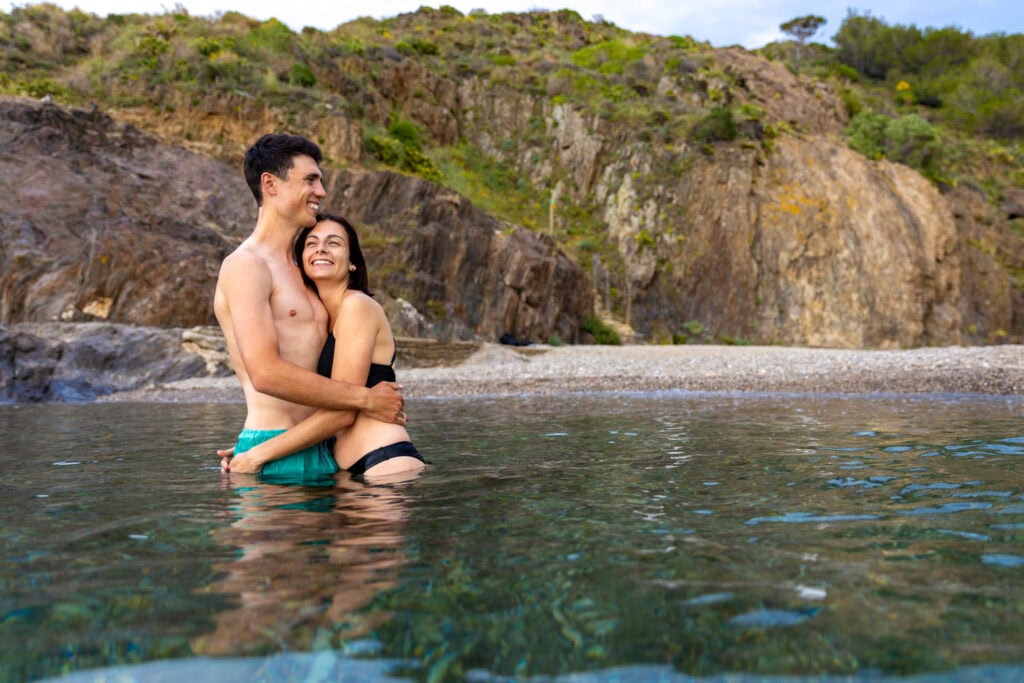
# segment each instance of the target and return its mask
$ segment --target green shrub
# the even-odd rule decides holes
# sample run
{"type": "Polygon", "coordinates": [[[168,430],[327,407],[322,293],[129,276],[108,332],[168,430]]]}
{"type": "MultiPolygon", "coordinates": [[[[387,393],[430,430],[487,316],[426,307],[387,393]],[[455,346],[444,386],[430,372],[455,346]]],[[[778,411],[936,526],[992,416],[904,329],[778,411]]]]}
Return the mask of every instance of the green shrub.
{"type": "Polygon", "coordinates": [[[436,55],[440,54],[440,49],[436,44],[428,40],[420,38],[412,38],[400,41],[394,46],[397,50],[406,54],[431,55],[436,55]]]}
{"type": "Polygon", "coordinates": [[[316,86],[317,80],[315,75],[309,67],[305,64],[300,62],[293,65],[289,72],[288,81],[293,85],[306,88],[311,88],[316,86]]]}
{"type": "Polygon", "coordinates": [[[863,109],[863,105],[857,93],[848,88],[841,88],[839,92],[839,96],[843,103],[847,114],[851,119],[859,114],[863,109]]]}
{"type": "Polygon", "coordinates": [[[43,77],[31,80],[23,84],[22,88],[27,96],[35,98],[40,98],[47,95],[56,96],[61,96],[65,94],[65,88],[52,79],[43,77]]]}
{"type": "Polygon", "coordinates": [[[656,248],[656,243],[655,239],[647,230],[642,229],[634,236],[634,240],[637,244],[640,250],[642,251],[646,248],[656,248]]]}
{"type": "Polygon", "coordinates": [[[404,148],[404,159],[400,167],[407,171],[425,179],[437,182],[443,180],[443,176],[432,160],[419,150],[408,148],[404,148]]]}
{"type": "Polygon", "coordinates": [[[277,53],[288,54],[297,36],[284,24],[275,18],[272,18],[252,30],[246,38],[247,45],[256,48],[264,48],[277,53]]]}
{"type": "Polygon", "coordinates": [[[590,334],[594,337],[595,343],[602,345],[622,345],[621,338],[616,330],[597,317],[593,317],[584,322],[582,329],[590,334]]]}
{"type": "Polygon", "coordinates": [[[845,64],[839,63],[832,63],[829,70],[836,76],[854,83],[859,82],[861,77],[859,72],[855,69],[845,64]]]}
{"type": "Polygon", "coordinates": [[[400,141],[392,137],[386,135],[368,134],[364,141],[364,146],[368,154],[369,154],[385,164],[392,166],[400,166],[404,149],[400,141]]]}
{"type": "Polygon", "coordinates": [[[159,59],[161,55],[169,51],[170,47],[170,43],[166,40],[158,36],[150,35],[145,35],[138,38],[136,44],[135,55],[138,59],[139,63],[150,70],[157,70],[160,64],[159,59]]]}
{"type": "Polygon", "coordinates": [[[701,322],[694,320],[684,322],[683,326],[688,336],[695,337],[705,336],[708,333],[705,327],[701,322]]]}
{"type": "Polygon", "coordinates": [[[847,130],[848,143],[851,148],[872,159],[885,158],[911,167],[933,180],[939,179],[942,163],[942,151],[937,131],[931,124],[917,114],[912,114],[895,119],[881,114],[865,111],[854,117],[847,130]]]}
{"type": "Polygon", "coordinates": [[[249,63],[234,53],[222,53],[217,54],[214,58],[205,61],[202,65],[200,71],[200,80],[213,83],[237,85],[245,81],[249,68],[249,63]]]}
{"type": "Polygon", "coordinates": [[[369,154],[384,163],[432,181],[439,181],[443,179],[443,175],[431,159],[422,152],[418,129],[412,122],[396,117],[386,134],[368,132],[364,140],[364,147],[369,154]]]}
{"type": "Polygon", "coordinates": [[[927,177],[934,179],[939,172],[941,163],[941,148],[937,133],[933,126],[920,116],[912,114],[888,122],[885,128],[885,156],[891,160],[901,163],[916,169],[927,177]]]}
{"type": "Polygon", "coordinates": [[[414,149],[418,151],[422,150],[418,128],[411,122],[407,120],[395,117],[388,130],[388,135],[396,139],[405,147],[409,149],[414,149]]]}
{"type": "Polygon", "coordinates": [[[726,107],[716,107],[703,118],[696,123],[690,133],[691,141],[701,143],[709,143],[721,141],[731,141],[737,138],[738,132],[738,126],[731,110],[726,107]]]}
{"type": "Polygon", "coordinates": [[[193,45],[200,54],[208,58],[214,57],[221,52],[234,52],[235,40],[232,36],[222,39],[213,38],[205,36],[201,36],[194,41],[193,45]]]}
{"type": "Polygon", "coordinates": [[[869,111],[862,111],[852,119],[846,131],[849,146],[869,159],[881,159],[885,148],[885,132],[889,117],[869,111]]]}
{"type": "Polygon", "coordinates": [[[734,346],[748,346],[752,343],[744,337],[723,336],[718,339],[722,344],[734,346]]]}
{"type": "Polygon", "coordinates": [[[497,66],[514,66],[517,62],[515,56],[510,54],[502,54],[498,53],[498,54],[489,55],[488,58],[491,63],[497,66]]]}
{"type": "Polygon", "coordinates": [[[675,47],[684,50],[695,50],[699,48],[699,44],[690,36],[669,35],[668,39],[673,45],[675,47]]]}
{"type": "Polygon", "coordinates": [[[646,53],[646,49],[642,46],[633,46],[621,40],[611,40],[583,48],[573,53],[571,57],[573,63],[582,68],[595,70],[605,74],[621,74],[625,66],[642,58],[646,53]]]}

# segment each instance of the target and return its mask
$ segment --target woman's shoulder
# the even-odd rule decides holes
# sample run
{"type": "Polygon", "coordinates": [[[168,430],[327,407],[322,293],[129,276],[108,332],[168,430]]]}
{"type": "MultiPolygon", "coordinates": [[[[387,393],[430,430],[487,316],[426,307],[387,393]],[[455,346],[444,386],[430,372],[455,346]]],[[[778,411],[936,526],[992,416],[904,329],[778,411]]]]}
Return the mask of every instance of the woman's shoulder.
{"type": "Polygon", "coordinates": [[[375,300],[370,296],[363,292],[356,290],[350,290],[346,292],[341,304],[342,312],[346,314],[360,315],[375,314],[383,313],[383,307],[375,300]]]}

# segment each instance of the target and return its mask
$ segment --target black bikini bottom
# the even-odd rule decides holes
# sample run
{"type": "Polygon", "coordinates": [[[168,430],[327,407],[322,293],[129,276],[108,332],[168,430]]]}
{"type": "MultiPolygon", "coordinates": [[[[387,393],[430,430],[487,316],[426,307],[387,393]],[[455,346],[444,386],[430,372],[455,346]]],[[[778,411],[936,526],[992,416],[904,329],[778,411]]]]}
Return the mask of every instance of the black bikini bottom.
{"type": "Polygon", "coordinates": [[[402,441],[373,450],[362,457],[346,470],[353,475],[358,475],[378,464],[393,458],[403,456],[416,458],[422,462],[426,462],[422,456],[410,441],[402,441]]]}

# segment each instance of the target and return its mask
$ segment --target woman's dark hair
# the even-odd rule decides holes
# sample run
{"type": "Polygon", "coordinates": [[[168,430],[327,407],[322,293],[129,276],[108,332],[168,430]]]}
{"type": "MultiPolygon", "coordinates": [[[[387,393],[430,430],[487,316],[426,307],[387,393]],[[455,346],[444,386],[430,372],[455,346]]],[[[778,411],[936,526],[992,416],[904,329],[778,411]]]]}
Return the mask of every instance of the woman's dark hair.
{"type": "MultiPolygon", "coordinates": [[[[360,291],[371,296],[365,259],[359,243],[358,236],[354,228],[347,220],[342,217],[330,214],[317,214],[316,219],[317,225],[321,222],[328,221],[341,225],[347,234],[350,263],[355,267],[355,271],[350,271],[348,288],[360,291]]],[[[293,244],[293,257],[301,272],[304,283],[313,290],[318,291],[315,283],[306,273],[304,267],[303,254],[307,237],[316,225],[310,227],[302,228],[297,234],[293,244]]]]}

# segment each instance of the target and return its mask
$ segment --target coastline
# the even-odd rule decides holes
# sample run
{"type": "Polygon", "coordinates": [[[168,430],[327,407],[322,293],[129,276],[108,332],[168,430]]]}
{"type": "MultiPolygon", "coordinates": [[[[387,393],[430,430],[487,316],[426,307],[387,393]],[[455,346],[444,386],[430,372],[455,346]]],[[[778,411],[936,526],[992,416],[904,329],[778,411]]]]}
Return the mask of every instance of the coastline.
{"type": "MultiPolygon", "coordinates": [[[[835,394],[962,394],[1008,396],[1024,396],[1024,345],[1010,345],[979,347],[936,347],[902,350],[827,349],[799,347],[691,345],[561,346],[510,347],[492,343],[447,345],[433,344],[432,362],[417,368],[415,355],[403,364],[405,345],[399,340],[398,376],[407,399],[490,397],[584,393],[682,391],[835,394]],[[449,350],[452,364],[444,364],[444,350],[449,350]]],[[[107,395],[96,400],[106,402],[244,402],[237,380],[233,377],[196,378],[107,395]]]]}

